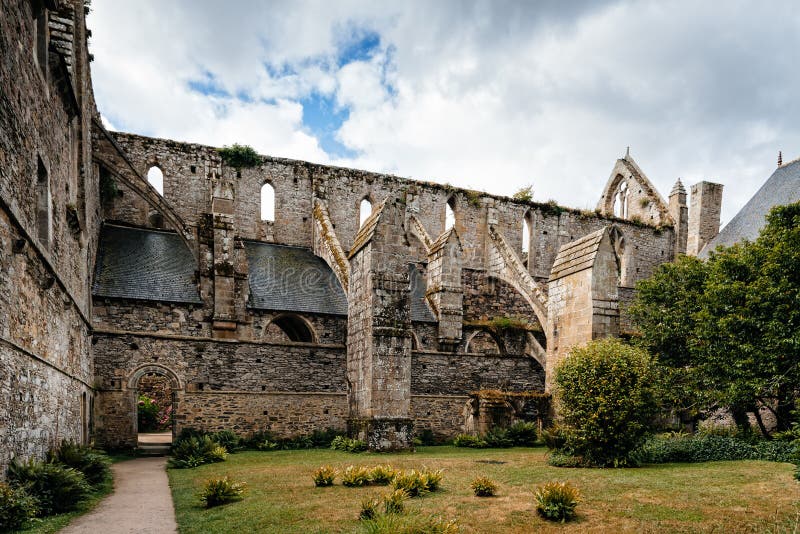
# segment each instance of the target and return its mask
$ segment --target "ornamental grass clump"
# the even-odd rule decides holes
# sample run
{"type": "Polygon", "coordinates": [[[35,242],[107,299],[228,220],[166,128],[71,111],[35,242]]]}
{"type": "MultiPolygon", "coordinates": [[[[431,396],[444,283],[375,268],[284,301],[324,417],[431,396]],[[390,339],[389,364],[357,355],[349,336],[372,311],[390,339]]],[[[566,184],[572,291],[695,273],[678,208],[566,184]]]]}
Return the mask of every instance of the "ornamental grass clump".
{"type": "Polygon", "coordinates": [[[420,477],[427,492],[434,492],[439,489],[443,478],[443,472],[441,469],[437,470],[431,470],[425,467],[420,472],[420,477]]]}
{"type": "Polygon", "coordinates": [[[316,487],[325,487],[332,486],[338,473],[336,469],[328,465],[316,469],[312,476],[316,487]]]}
{"type": "Polygon", "coordinates": [[[470,486],[477,497],[486,497],[495,496],[497,489],[497,484],[487,477],[480,476],[474,479],[470,486]]]}
{"type": "Polygon", "coordinates": [[[417,513],[407,514],[380,514],[374,518],[363,523],[364,531],[368,534],[456,534],[460,531],[456,520],[448,520],[436,515],[425,515],[417,513]]]}
{"type": "Polygon", "coordinates": [[[536,489],[534,496],[536,503],[536,509],[538,514],[547,520],[565,522],[571,520],[575,515],[575,509],[579,502],[579,493],[578,489],[568,483],[553,482],[549,482],[536,489]]]}
{"type": "Polygon", "coordinates": [[[369,480],[371,485],[388,485],[395,475],[396,471],[393,467],[387,464],[388,465],[378,465],[372,468],[369,473],[369,480]]]}
{"type": "Polygon", "coordinates": [[[368,484],[370,480],[370,471],[366,468],[362,466],[357,466],[349,465],[341,475],[342,484],[347,487],[360,487],[368,484]]]}
{"type": "Polygon", "coordinates": [[[429,492],[428,486],[429,480],[421,473],[413,469],[409,471],[398,471],[392,481],[392,487],[395,489],[401,489],[407,492],[410,497],[416,497],[424,495],[429,492]]]}
{"type": "Polygon", "coordinates": [[[200,494],[200,500],[206,508],[218,506],[239,500],[241,499],[246,487],[246,482],[234,482],[227,477],[207,480],[200,494]]]}

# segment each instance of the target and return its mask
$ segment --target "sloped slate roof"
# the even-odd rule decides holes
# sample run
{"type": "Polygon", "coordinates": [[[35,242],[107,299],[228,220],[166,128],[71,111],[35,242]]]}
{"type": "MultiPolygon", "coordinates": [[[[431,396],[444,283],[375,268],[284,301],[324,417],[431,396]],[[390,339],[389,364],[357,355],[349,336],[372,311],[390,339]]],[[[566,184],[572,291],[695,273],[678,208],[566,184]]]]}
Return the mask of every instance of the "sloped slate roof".
{"type": "Polygon", "coordinates": [[[347,297],[334,273],[324,261],[309,250],[304,248],[245,241],[245,249],[249,266],[250,308],[341,315],[347,315],[347,297]]]}
{"type": "Polygon", "coordinates": [[[201,304],[195,273],[197,266],[192,253],[176,233],[108,225],[104,225],[101,231],[92,292],[94,296],[105,297],[126,298],[201,304]]]}
{"type": "Polygon", "coordinates": [[[716,237],[709,242],[700,253],[700,257],[707,257],[711,251],[720,246],[729,246],[746,239],[751,241],[758,237],[760,231],[766,224],[766,216],[772,207],[800,201],[800,160],[796,160],[777,169],[747,203],[731,220],[716,237]]]}
{"type": "Polygon", "coordinates": [[[414,264],[409,264],[409,270],[411,290],[410,298],[411,298],[410,308],[412,321],[421,322],[428,322],[435,323],[437,321],[429,306],[425,295],[427,290],[427,283],[419,271],[414,264]]]}
{"type": "Polygon", "coordinates": [[[601,242],[606,229],[604,228],[562,246],[559,250],[551,271],[550,281],[555,280],[563,277],[592,267],[598,251],[601,242]]]}

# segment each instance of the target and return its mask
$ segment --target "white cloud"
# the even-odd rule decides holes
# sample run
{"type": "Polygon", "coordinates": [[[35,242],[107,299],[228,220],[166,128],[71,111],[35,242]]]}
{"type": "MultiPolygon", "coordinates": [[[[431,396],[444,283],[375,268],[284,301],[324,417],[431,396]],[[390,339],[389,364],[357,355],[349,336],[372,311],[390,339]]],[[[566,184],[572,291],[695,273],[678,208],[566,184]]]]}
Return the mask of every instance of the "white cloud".
{"type": "Polygon", "coordinates": [[[800,13],[790,0],[759,5],[741,0],[724,4],[690,2],[536,2],[405,2],[401,4],[346,2],[117,2],[94,0],[92,17],[95,89],[100,109],[113,124],[140,133],[215,144],[245,142],[269,154],[354,166],[509,194],[532,181],[536,197],[582,208],[593,207],[615,161],[629,144],[636,159],[664,195],[680,175],[686,184],[705,179],[726,183],[723,217],[729,219],[770,174],[779,148],[788,160],[800,154],[797,54],[800,49],[800,13]],[[328,95],[350,112],[335,138],[359,155],[345,160],[326,154],[304,124],[300,100],[313,92],[328,95]],[[340,67],[337,52],[365,30],[379,34],[381,47],[371,56],[340,67]],[[200,94],[187,88],[189,80],[205,80],[208,72],[229,95],[247,95],[250,100],[200,94]]]}

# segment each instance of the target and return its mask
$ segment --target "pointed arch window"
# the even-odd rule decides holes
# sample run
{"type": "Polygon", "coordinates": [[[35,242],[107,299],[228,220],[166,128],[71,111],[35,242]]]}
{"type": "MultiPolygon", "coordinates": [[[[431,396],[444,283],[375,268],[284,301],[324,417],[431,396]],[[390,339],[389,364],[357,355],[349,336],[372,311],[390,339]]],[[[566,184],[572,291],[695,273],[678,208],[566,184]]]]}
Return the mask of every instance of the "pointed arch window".
{"type": "Polygon", "coordinates": [[[523,218],[522,229],[522,246],[523,260],[529,254],[530,250],[531,227],[530,222],[530,213],[526,213],[525,217],[523,218]]]}
{"type": "Polygon", "coordinates": [[[455,198],[450,198],[447,202],[445,206],[445,231],[452,229],[455,225],[455,198]]]}
{"type": "Polygon", "coordinates": [[[50,245],[52,230],[52,203],[49,178],[47,170],[41,158],[38,158],[37,170],[36,193],[36,222],[37,236],[41,244],[46,247],[50,245]]]}
{"type": "Polygon", "coordinates": [[[274,222],[275,218],[275,194],[274,187],[268,183],[264,183],[261,188],[260,195],[260,217],[262,221],[267,221],[274,222]]]}
{"type": "Polygon", "coordinates": [[[364,198],[360,203],[359,210],[359,227],[363,226],[364,223],[370,216],[372,214],[373,208],[372,204],[368,198],[364,198]]]}
{"type": "Polygon", "coordinates": [[[161,169],[157,166],[151,166],[147,173],[147,179],[149,184],[162,196],[164,195],[163,173],[161,169]]]}

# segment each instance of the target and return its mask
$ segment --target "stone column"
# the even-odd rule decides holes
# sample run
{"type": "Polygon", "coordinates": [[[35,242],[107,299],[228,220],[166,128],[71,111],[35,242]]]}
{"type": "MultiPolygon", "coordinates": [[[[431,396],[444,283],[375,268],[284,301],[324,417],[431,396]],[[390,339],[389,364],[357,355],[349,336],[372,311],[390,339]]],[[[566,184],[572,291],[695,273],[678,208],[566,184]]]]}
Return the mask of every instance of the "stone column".
{"type": "Polygon", "coordinates": [[[412,447],[413,430],[410,415],[411,351],[410,284],[408,267],[404,259],[409,247],[403,227],[404,207],[399,200],[387,200],[373,212],[357,236],[349,258],[351,273],[348,310],[347,366],[349,413],[349,428],[351,435],[366,442],[370,450],[383,451],[408,449],[412,447]]]}

